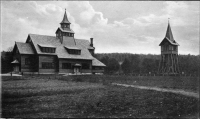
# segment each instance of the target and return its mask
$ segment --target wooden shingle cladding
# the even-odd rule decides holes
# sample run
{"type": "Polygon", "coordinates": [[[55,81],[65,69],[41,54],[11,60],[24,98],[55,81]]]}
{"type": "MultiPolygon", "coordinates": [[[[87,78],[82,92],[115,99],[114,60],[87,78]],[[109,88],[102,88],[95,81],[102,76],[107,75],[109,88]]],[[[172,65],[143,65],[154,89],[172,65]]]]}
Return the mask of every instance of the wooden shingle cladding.
{"type": "Polygon", "coordinates": [[[21,67],[21,72],[37,72],[37,64],[38,64],[37,60],[37,56],[35,55],[28,55],[22,54],[21,57],[20,65],[21,67]]]}
{"type": "Polygon", "coordinates": [[[73,59],[59,59],[59,73],[74,73],[74,65],[76,64],[80,64],[81,65],[80,68],[80,72],[83,73],[91,73],[92,71],[92,60],[87,60],[73,59]],[[67,68],[69,69],[63,67],[64,62],[65,63],[70,63],[71,65],[71,69],[67,68]],[[82,66],[85,62],[86,63],[89,65],[89,69],[83,69],[82,66]]]}
{"type": "Polygon", "coordinates": [[[38,73],[56,73],[58,71],[57,68],[58,62],[57,64],[58,60],[57,57],[53,55],[39,55],[38,58],[39,62],[38,60],[38,73]],[[53,67],[49,66],[47,65],[53,65],[53,67]]]}

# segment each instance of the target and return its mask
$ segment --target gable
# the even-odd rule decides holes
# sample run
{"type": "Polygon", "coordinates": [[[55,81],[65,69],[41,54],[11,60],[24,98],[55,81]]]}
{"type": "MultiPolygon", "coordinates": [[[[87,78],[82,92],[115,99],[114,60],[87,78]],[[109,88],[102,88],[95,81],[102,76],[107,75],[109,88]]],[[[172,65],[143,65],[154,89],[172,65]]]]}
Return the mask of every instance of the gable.
{"type": "Polygon", "coordinates": [[[19,51],[17,47],[16,43],[15,43],[12,53],[12,55],[17,54],[19,54],[19,51]]]}
{"type": "Polygon", "coordinates": [[[34,52],[30,44],[31,43],[26,43],[16,42],[16,46],[19,51],[20,54],[34,54],[34,52]]]}
{"type": "Polygon", "coordinates": [[[165,44],[166,42],[172,45],[178,45],[176,46],[180,45],[174,40],[174,41],[169,40],[166,36],[159,45],[160,46],[165,44]]]}

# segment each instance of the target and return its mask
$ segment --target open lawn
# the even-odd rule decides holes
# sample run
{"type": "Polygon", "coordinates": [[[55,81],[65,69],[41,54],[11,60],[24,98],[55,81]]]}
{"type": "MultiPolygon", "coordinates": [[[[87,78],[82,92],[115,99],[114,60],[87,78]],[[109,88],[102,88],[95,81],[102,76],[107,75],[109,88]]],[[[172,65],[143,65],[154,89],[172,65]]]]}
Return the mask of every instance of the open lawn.
{"type": "MultiPolygon", "coordinates": [[[[114,83],[128,84],[131,85],[147,86],[152,87],[166,88],[175,89],[181,89],[187,91],[195,92],[199,92],[199,78],[197,77],[192,77],[168,76],[133,76],[115,75],[104,75],[100,76],[96,75],[84,76],[86,75],[77,76],[78,77],[77,78],[84,80],[82,81],[97,82],[114,83]]],[[[72,78],[76,76],[71,76],[72,78]]]]}
{"type": "MultiPolygon", "coordinates": [[[[196,118],[198,115],[198,99],[181,95],[169,93],[164,93],[155,91],[135,89],[136,88],[130,88],[108,85],[112,82],[117,81],[123,77],[101,76],[79,76],[57,77],[51,76],[51,79],[47,76],[35,76],[27,77],[29,76],[24,76],[16,79],[14,78],[10,79],[10,77],[3,77],[2,84],[2,117],[21,117],[25,118],[52,117],[50,118],[57,117],[61,118],[72,117],[131,117],[133,118],[138,117],[147,118],[149,117],[154,118],[158,117],[167,118],[181,117],[196,118]]],[[[124,82],[128,82],[125,78],[124,82]]]]}

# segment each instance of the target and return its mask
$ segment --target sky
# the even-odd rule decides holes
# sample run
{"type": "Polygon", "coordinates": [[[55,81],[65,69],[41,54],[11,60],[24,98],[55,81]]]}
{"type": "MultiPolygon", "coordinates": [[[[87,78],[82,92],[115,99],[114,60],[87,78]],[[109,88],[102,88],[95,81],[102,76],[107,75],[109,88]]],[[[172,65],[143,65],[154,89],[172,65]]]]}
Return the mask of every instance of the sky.
{"type": "Polygon", "coordinates": [[[75,33],[75,38],[89,40],[90,38],[94,38],[95,53],[115,53],[117,52],[122,53],[145,54],[160,54],[160,43],[164,38],[166,33],[168,22],[168,18],[171,18],[169,20],[174,38],[179,44],[179,54],[186,54],[199,55],[199,40],[200,2],[196,1],[30,1],[26,2],[22,1],[1,1],[1,50],[7,50],[9,47],[14,46],[15,41],[18,42],[25,42],[27,38],[28,34],[35,34],[55,36],[55,32],[60,25],[59,23],[62,21],[65,9],[67,13],[68,18],[71,23],[71,28],[75,33]]]}

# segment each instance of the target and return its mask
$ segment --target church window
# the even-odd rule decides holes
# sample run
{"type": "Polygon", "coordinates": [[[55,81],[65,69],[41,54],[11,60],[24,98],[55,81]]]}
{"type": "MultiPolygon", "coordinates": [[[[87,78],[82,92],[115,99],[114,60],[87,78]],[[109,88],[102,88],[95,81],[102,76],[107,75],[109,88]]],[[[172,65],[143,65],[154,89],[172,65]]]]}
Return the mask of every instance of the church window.
{"type": "Polygon", "coordinates": [[[42,68],[45,69],[53,69],[54,67],[54,63],[50,62],[42,62],[42,68]]]}
{"type": "Polygon", "coordinates": [[[25,58],[25,65],[30,65],[31,61],[30,63],[30,58],[25,58]]]}
{"type": "Polygon", "coordinates": [[[82,63],[82,69],[90,69],[90,64],[88,63],[82,63]]]}
{"type": "Polygon", "coordinates": [[[62,63],[62,69],[72,69],[72,67],[71,63],[62,63]]]}
{"type": "Polygon", "coordinates": [[[70,54],[80,55],[81,54],[81,50],[79,50],[69,49],[68,52],[70,54]]]}
{"type": "Polygon", "coordinates": [[[41,50],[42,52],[47,53],[55,53],[55,48],[46,47],[42,47],[41,50]]]}

